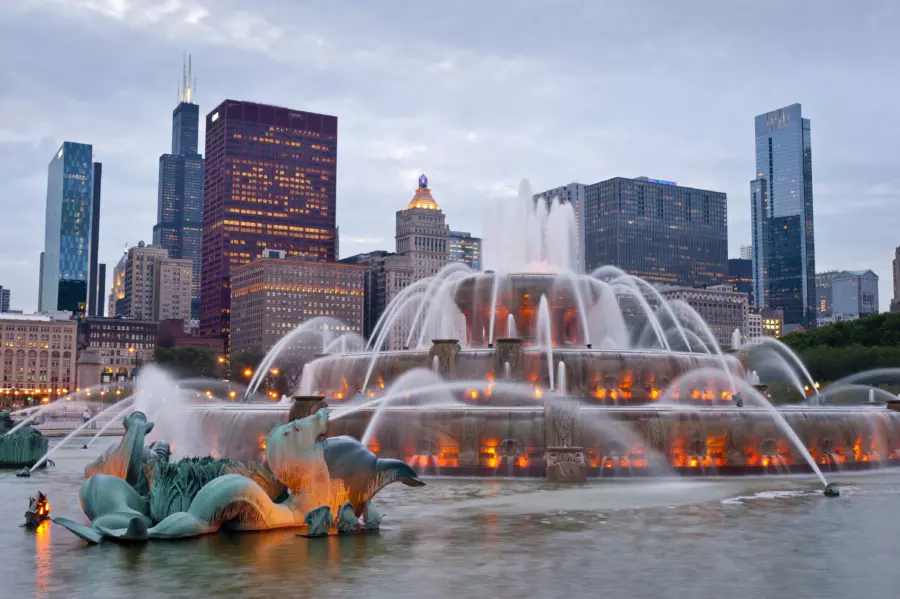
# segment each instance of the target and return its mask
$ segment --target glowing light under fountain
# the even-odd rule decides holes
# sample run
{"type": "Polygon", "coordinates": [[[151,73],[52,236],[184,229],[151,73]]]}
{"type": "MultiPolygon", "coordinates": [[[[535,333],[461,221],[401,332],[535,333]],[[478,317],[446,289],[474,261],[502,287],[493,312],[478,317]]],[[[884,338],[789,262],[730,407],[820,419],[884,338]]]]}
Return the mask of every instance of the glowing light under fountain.
{"type": "MultiPolygon", "coordinates": [[[[826,405],[823,398],[844,394],[844,389],[827,389],[810,404],[776,409],[766,397],[760,375],[776,371],[802,391],[815,385],[791,351],[777,343],[743,346],[738,353],[724,353],[704,322],[688,304],[666,301],[653,286],[614,267],[602,267],[589,274],[575,272],[575,216],[569,204],[534,202],[528,184],[523,182],[516,200],[497,203],[487,208],[483,255],[487,270],[476,273],[463,264],[449,264],[435,276],[411,284],[390,303],[366,344],[353,337],[336,344],[327,334],[334,324],[313,320],[287,336],[266,357],[265,367],[290,361],[291,343],[319,336],[323,355],[303,367],[296,405],[324,400],[330,405],[329,433],[355,436],[381,457],[401,459],[425,474],[481,476],[539,476],[562,481],[605,476],[706,475],[814,472],[827,485],[822,471],[900,464],[900,413],[880,403],[866,407],[826,405]],[[763,364],[757,372],[744,365],[753,356],[763,364]]],[[[187,410],[181,424],[200,434],[212,453],[240,459],[258,458],[267,431],[285,419],[289,404],[256,402],[239,406],[221,405],[187,410]]]]}

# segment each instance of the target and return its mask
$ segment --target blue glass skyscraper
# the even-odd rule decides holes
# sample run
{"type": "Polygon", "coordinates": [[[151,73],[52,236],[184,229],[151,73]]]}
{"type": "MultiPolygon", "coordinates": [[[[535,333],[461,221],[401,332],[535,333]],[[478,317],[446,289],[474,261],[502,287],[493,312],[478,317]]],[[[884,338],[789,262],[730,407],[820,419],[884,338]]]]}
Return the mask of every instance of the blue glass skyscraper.
{"type": "Polygon", "coordinates": [[[94,215],[95,202],[99,206],[99,190],[95,197],[95,168],[98,173],[100,167],[92,162],[92,145],[70,142],[64,142],[49,164],[45,225],[45,237],[40,290],[40,308],[45,311],[66,310],[79,315],[86,315],[89,303],[89,282],[91,278],[92,262],[96,264],[96,256],[92,256],[92,235],[99,233],[93,229],[100,223],[94,215]]]}
{"type": "Polygon", "coordinates": [[[783,310],[785,325],[801,325],[807,329],[816,325],[815,247],[814,240],[810,121],[802,117],[801,104],[794,104],[755,117],[756,155],[756,178],[751,182],[753,297],[757,308],[779,308],[783,310]]]}
{"type": "Polygon", "coordinates": [[[183,75],[183,85],[178,104],[173,112],[172,152],[161,156],[159,162],[158,203],[158,218],[153,230],[153,244],[167,249],[169,257],[191,259],[193,263],[192,298],[192,318],[199,319],[199,299],[200,283],[204,166],[203,157],[198,152],[199,124],[199,106],[193,103],[193,86],[189,62],[183,75]]]}

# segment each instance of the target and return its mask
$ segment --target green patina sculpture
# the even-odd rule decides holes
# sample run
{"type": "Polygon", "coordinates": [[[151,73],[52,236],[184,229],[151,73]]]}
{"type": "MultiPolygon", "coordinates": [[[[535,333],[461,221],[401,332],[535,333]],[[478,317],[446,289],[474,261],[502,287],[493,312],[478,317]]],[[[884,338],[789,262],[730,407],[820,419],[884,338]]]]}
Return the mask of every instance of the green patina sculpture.
{"type": "Polygon", "coordinates": [[[139,411],[126,418],[126,436],[120,444],[85,469],[86,479],[80,491],[81,504],[91,523],[86,526],[61,517],[52,519],[91,544],[106,538],[122,541],[142,541],[153,538],[184,538],[223,530],[260,530],[307,526],[307,536],[322,536],[333,528],[339,533],[377,530],[382,517],[369,500],[385,485],[398,481],[410,486],[425,485],[411,468],[400,460],[380,460],[357,440],[349,437],[324,438],[328,412],[323,409],[310,416],[273,428],[266,441],[265,463],[241,463],[224,459],[192,458],[168,464],[168,447],[156,444],[145,450],[142,439],[153,427],[139,411]],[[360,526],[359,515],[365,516],[360,526]]]}
{"type": "Polygon", "coordinates": [[[9,411],[0,412],[0,468],[19,468],[32,466],[48,451],[49,441],[40,432],[29,424],[11,434],[7,433],[19,423],[13,420],[9,411]]]}

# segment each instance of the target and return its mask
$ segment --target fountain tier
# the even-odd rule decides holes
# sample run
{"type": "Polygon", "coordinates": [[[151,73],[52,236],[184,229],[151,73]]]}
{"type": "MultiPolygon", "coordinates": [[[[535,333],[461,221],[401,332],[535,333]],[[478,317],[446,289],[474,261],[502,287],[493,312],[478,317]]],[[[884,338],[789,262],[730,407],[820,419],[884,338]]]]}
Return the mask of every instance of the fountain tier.
{"type": "MultiPolygon", "coordinates": [[[[692,475],[720,475],[809,472],[809,466],[765,409],[712,407],[681,409],[671,406],[608,407],[570,401],[560,412],[556,403],[516,407],[466,406],[431,407],[403,406],[386,407],[368,446],[381,457],[397,457],[428,474],[478,476],[547,476],[549,463],[563,448],[580,455],[587,476],[658,476],[676,473],[692,475]]],[[[859,409],[850,408],[782,409],[782,413],[822,470],[863,469],[900,464],[900,412],[883,408],[859,409]]],[[[258,459],[267,430],[287,419],[287,407],[256,406],[244,407],[197,408],[187,412],[184,417],[213,455],[226,455],[243,460],[258,459]]],[[[327,434],[363,438],[374,412],[365,408],[343,417],[340,408],[332,408],[327,434]]]]}

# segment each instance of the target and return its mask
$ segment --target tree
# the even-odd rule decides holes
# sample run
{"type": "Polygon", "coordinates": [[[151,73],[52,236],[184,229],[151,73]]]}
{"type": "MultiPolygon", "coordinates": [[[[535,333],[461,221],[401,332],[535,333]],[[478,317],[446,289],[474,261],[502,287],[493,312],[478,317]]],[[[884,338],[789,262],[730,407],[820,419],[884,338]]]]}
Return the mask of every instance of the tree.
{"type": "Polygon", "coordinates": [[[170,348],[155,347],[154,358],[155,363],[167,369],[179,378],[191,378],[196,377],[217,378],[221,375],[215,352],[210,348],[194,346],[181,346],[170,348]]]}
{"type": "Polygon", "coordinates": [[[842,347],[855,345],[864,346],[900,346],[900,313],[880,313],[852,321],[839,322],[807,331],[791,333],[783,337],[782,341],[794,350],[801,350],[819,346],[842,347]]]}
{"type": "Polygon", "coordinates": [[[807,331],[788,334],[781,340],[799,355],[814,379],[824,382],[831,382],[858,372],[879,368],[900,367],[900,313],[882,313],[851,321],[840,322],[807,331]]]}

